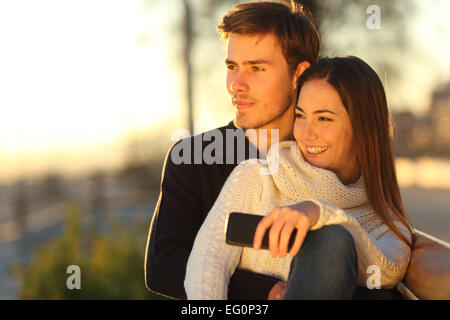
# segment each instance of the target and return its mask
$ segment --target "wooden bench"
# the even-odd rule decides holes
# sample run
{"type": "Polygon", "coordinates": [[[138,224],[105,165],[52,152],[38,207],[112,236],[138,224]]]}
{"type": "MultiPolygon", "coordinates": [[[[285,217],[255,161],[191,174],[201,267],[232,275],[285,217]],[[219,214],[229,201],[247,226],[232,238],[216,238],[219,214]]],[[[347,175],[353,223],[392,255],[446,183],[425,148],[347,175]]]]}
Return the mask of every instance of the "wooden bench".
{"type": "Polygon", "coordinates": [[[414,299],[427,300],[450,300],[450,244],[416,229],[415,232],[411,260],[404,279],[396,288],[406,299],[416,300],[414,299]]]}

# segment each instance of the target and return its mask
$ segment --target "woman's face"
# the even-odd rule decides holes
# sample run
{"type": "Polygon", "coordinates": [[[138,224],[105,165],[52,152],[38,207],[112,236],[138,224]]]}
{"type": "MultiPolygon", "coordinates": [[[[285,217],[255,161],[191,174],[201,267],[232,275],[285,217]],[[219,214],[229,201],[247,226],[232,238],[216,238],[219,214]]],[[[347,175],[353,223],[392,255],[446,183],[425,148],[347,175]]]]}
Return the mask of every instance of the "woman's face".
{"type": "Polygon", "coordinates": [[[360,176],[360,169],[353,141],[353,132],[351,122],[348,114],[337,91],[325,79],[318,79],[305,82],[300,91],[298,103],[295,110],[296,119],[294,129],[294,136],[307,162],[314,166],[330,170],[336,173],[339,178],[344,184],[348,184],[356,182],[360,176]]]}

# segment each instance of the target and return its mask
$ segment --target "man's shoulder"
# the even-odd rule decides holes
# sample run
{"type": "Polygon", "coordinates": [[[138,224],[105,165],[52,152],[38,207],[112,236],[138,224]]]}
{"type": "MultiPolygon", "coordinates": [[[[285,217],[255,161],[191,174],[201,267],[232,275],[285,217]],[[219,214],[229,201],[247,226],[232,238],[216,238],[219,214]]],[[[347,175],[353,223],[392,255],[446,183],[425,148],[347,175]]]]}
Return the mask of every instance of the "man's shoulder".
{"type": "MultiPolygon", "coordinates": [[[[245,134],[243,130],[239,129],[234,125],[233,121],[232,121],[226,125],[205,131],[188,137],[186,137],[175,142],[170,149],[172,149],[177,145],[183,143],[194,143],[194,141],[198,139],[202,141],[205,141],[205,137],[216,136],[219,134],[225,137],[226,135],[231,133],[235,135],[239,133],[242,133],[245,137],[245,134]]],[[[207,143],[210,140],[206,140],[207,143]]]]}
{"type": "Polygon", "coordinates": [[[245,136],[245,132],[241,129],[236,128],[231,121],[228,125],[220,127],[192,136],[182,139],[173,144],[168,153],[167,163],[171,162],[176,165],[181,164],[188,165],[192,164],[201,165],[212,165],[216,166],[227,165],[236,165],[248,158],[255,158],[259,155],[257,149],[249,143],[245,136]]]}
{"type": "Polygon", "coordinates": [[[247,197],[251,197],[255,196],[260,193],[268,181],[265,176],[271,176],[267,174],[268,170],[267,170],[265,165],[264,160],[258,159],[250,159],[242,162],[234,168],[228,177],[224,184],[225,193],[231,191],[236,192],[247,197]]]}

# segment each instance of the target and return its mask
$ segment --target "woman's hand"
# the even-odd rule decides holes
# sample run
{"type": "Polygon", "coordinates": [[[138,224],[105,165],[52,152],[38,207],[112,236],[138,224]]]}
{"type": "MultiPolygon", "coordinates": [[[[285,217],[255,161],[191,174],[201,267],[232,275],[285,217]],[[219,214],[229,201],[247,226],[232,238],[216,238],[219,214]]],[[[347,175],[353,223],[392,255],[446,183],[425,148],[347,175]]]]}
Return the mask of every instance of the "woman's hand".
{"type": "Polygon", "coordinates": [[[286,291],[287,285],[287,283],[283,281],[278,281],[272,288],[269,293],[267,299],[268,300],[280,300],[283,298],[286,291]]]}
{"type": "Polygon", "coordinates": [[[269,235],[269,249],[273,258],[278,256],[283,257],[286,255],[291,234],[296,227],[297,231],[294,243],[289,252],[290,257],[297,255],[303,243],[305,237],[310,228],[315,225],[319,217],[320,209],[318,205],[311,201],[304,201],[296,204],[284,207],[276,208],[261,220],[256,229],[253,243],[254,249],[260,249],[265,232],[270,228],[269,235]]]}

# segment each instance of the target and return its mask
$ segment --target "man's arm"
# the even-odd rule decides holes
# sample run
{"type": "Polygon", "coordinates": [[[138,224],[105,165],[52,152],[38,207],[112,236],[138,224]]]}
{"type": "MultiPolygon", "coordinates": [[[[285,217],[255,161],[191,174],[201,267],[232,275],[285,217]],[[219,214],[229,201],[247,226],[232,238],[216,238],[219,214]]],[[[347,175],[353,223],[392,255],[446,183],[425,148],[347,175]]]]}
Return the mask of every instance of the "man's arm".
{"type": "Polygon", "coordinates": [[[146,285],[151,291],[171,297],[181,299],[187,299],[183,284],[187,262],[196,235],[202,223],[201,195],[198,184],[199,179],[195,175],[195,166],[188,164],[174,164],[170,155],[173,147],[168,152],[164,165],[159,199],[152,220],[149,233],[146,252],[145,273],[146,285]]]}
{"type": "MultiPolygon", "coordinates": [[[[151,223],[147,244],[145,262],[145,278],[147,289],[166,296],[181,299],[186,299],[186,294],[184,288],[184,280],[187,263],[196,236],[206,216],[212,207],[226,179],[236,165],[214,164],[210,165],[204,164],[194,165],[194,155],[191,153],[191,164],[176,164],[172,161],[171,152],[177,146],[182,143],[194,150],[194,139],[199,138],[203,140],[201,135],[182,140],[175,144],[168,152],[163,169],[160,196],[151,223]]],[[[250,271],[236,269],[235,273],[230,280],[229,287],[229,299],[265,299],[269,291],[278,279],[254,273],[250,271]]],[[[230,124],[226,127],[218,128],[224,136],[226,129],[236,129],[230,124]]],[[[202,143],[202,152],[206,146],[202,143]]],[[[227,154],[225,149],[223,155],[227,154]]],[[[234,155],[238,155],[235,150],[234,155]]]]}

